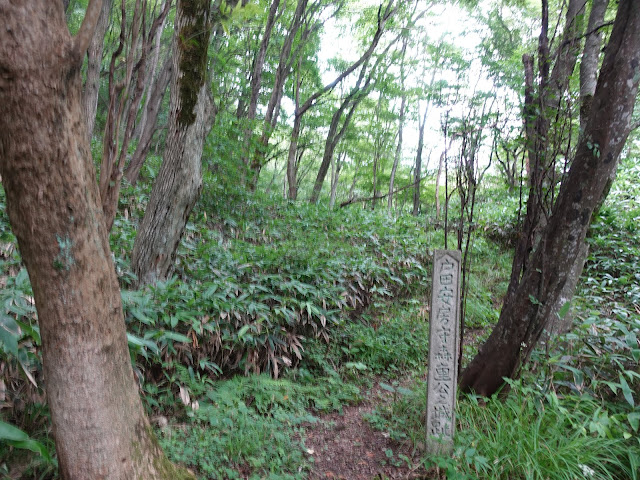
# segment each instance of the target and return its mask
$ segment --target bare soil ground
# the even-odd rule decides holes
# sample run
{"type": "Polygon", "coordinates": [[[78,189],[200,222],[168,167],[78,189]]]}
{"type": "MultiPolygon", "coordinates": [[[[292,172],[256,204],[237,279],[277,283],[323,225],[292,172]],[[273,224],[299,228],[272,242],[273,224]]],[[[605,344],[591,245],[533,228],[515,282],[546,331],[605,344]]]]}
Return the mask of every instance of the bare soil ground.
{"type": "MultiPolygon", "coordinates": [[[[401,444],[391,439],[388,434],[373,429],[363,417],[374,410],[377,406],[392,401],[391,395],[379,387],[380,378],[372,390],[367,392],[363,401],[357,405],[344,407],[342,414],[334,413],[319,416],[320,421],[307,427],[305,445],[314,464],[308,479],[314,480],[327,479],[350,480],[437,479],[447,478],[438,468],[425,469],[420,463],[420,452],[414,452],[411,445],[401,444]],[[404,455],[411,460],[412,465],[408,465],[406,461],[399,461],[399,455],[404,455]],[[394,462],[386,455],[388,450],[392,450],[394,462]]],[[[464,344],[477,346],[485,332],[484,328],[466,330],[464,344]]],[[[403,384],[411,381],[407,378],[403,384]]]]}
{"type": "Polygon", "coordinates": [[[342,414],[334,413],[319,416],[320,421],[307,427],[305,445],[314,462],[309,478],[313,480],[326,479],[353,480],[434,478],[418,464],[418,455],[413,452],[411,446],[400,444],[391,439],[387,433],[372,429],[368,422],[362,416],[370,413],[382,402],[390,401],[389,397],[376,386],[359,405],[345,407],[342,414]],[[400,453],[412,460],[413,466],[399,458],[400,453]],[[389,457],[386,452],[393,452],[393,457],[389,457]]]}

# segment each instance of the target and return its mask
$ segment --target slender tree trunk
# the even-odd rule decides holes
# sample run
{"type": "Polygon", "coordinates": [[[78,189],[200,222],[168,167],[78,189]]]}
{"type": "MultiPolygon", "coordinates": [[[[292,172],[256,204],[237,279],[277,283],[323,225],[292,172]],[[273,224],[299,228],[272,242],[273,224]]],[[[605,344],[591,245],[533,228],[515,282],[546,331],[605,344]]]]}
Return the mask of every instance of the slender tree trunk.
{"type": "MultiPolygon", "coordinates": [[[[394,40],[390,42],[377,58],[374,64],[368,70],[368,65],[370,61],[370,56],[366,57],[362,63],[362,67],[356,85],[351,89],[351,93],[345,98],[336,112],[334,113],[325,145],[323,157],[314,185],[310,199],[310,203],[317,203],[319,198],[332,156],[336,148],[346,131],[357,108],[362,100],[367,97],[372,87],[374,81],[374,77],[383,59],[386,58],[391,47],[401,37],[401,33],[394,40]],[[349,110],[339,130],[337,130],[337,126],[344,112],[348,107],[349,110]]],[[[378,31],[374,39],[378,38],[378,32],[381,32],[384,26],[380,16],[381,8],[379,14],[378,31]]],[[[390,2],[387,8],[389,18],[395,11],[389,10],[394,2],[390,2]]],[[[373,49],[370,48],[370,55],[373,53],[373,49]]]]}
{"type": "Polygon", "coordinates": [[[527,202],[527,209],[522,228],[516,246],[507,295],[511,295],[517,287],[524,272],[528,267],[530,254],[539,240],[541,231],[546,225],[547,218],[551,210],[551,196],[545,194],[545,189],[554,182],[551,176],[555,170],[555,145],[551,145],[551,120],[560,114],[561,98],[568,87],[571,74],[574,70],[578,52],[579,42],[578,38],[582,23],[580,19],[585,7],[585,0],[569,0],[562,42],[557,50],[556,61],[552,71],[549,49],[548,29],[549,24],[548,0],[542,0],[542,26],[538,46],[539,82],[537,94],[534,86],[533,57],[524,54],[523,59],[525,78],[525,97],[524,118],[527,141],[526,145],[529,162],[529,192],[527,202]]]}
{"type": "Polygon", "coordinates": [[[404,118],[406,102],[406,97],[404,94],[401,101],[400,119],[399,122],[398,139],[390,176],[387,204],[387,213],[391,216],[393,203],[393,197],[392,193],[394,189],[396,172],[401,158],[403,138],[403,134],[404,118]]]}
{"type": "Polygon", "coordinates": [[[243,144],[244,144],[243,161],[246,167],[248,176],[247,185],[250,190],[254,190],[258,180],[254,178],[255,173],[251,169],[250,161],[251,155],[251,141],[253,134],[253,128],[252,123],[256,117],[258,101],[262,83],[262,78],[267,50],[270,41],[273,28],[276,22],[280,0],[272,0],[267,18],[265,28],[259,48],[254,60],[250,84],[250,97],[248,107],[247,116],[248,124],[245,130],[243,144]]]}
{"type": "Polygon", "coordinates": [[[424,133],[427,115],[429,106],[427,105],[423,114],[422,121],[419,125],[419,137],[416,157],[415,172],[414,178],[415,184],[413,200],[413,208],[412,213],[415,217],[419,214],[420,206],[422,166],[422,156],[424,145],[424,133]]]}
{"type": "Polygon", "coordinates": [[[374,154],[373,171],[373,181],[372,179],[373,186],[373,196],[371,204],[371,210],[375,210],[378,196],[378,173],[380,161],[380,157],[378,153],[374,154]]]}
{"type": "MultiPolygon", "coordinates": [[[[371,211],[375,210],[378,196],[378,174],[382,167],[381,163],[384,145],[384,138],[387,128],[381,127],[375,129],[375,134],[369,131],[369,136],[371,137],[374,147],[372,167],[372,188],[373,198],[371,202],[371,211]]],[[[379,95],[375,111],[375,124],[381,124],[381,112],[383,99],[383,95],[379,95]]]]}
{"type": "Polygon", "coordinates": [[[172,76],[173,72],[173,60],[170,54],[167,58],[157,79],[154,83],[144,107],[144,113],[145,120],[140,135],[137,147],[127,167],[124,172],[125,177],[132,184],[136,183],[145,160],[151,146],[152,139],[156,129],[158,117],[164,96],[172,76]]]}
{"type": "Polygon", "coordinates": [[[250,189],[255,191],[262,166],[265,160],[265,156],[271,135],[277,123],[281,103],[284,92],[284,88],[285,82],[291,71],[292,63],[291,52],[295,38],[302,24],[303,17],[307,7],[308,0],[298,0],[297,6],[280,54],[278,66],[275,73],[274,85],[271,94],[265,115],[264,121],[263,132],[256,149],[251,164],[251,182],[250,189]]]}
{"type": "Polygon", "coordinates": [[[256,118],[257,106],[262,80],[262,76],[267,49],[270,41],[272,31],[276,21],[276,15],[280,4],[280,0],[272,0],[268,15],[264,33],[257,53],[254,62],[250,85],[251,85],[250,99],[248,108],[247,119],[252,120],[256,118]]]}
{"type": "Polygon", "coordinates": [[[404,127],[406,103],[407,99],[405,89],[405,78],[404,67],[406,52],[408,42],[408,38],[405,34],[403,37],[400,61],[400,68],[401,86],[400,86],[402,93],[398,124],[398,140],[391,172],[388,192],[389,192],[387,209],[390,216],[392,212],[394,184],[396,172],[401,158],[403,142],[403,131],[404,127]]]}
{"type": "Polygon", "coordinates": [[[300,90],[301,84],[300,71],[300,62],[298,65],[298,73],[296,78],[295,91],[295,99],[294,122],[289,147],[287,163],[287,173],[288,193],[287,198],[291,200],[297,200],[297,177],[296,158],[298,146],[298,142],[301,130],[302,115],[300,112],[300,90]]]}
{"type": "Polygon", "coordinates": [[[347,154],[343,153],[342,155],[339,155],[337,159],[334,158],[331,163],[331,186],[329,208],[333,209],[335,205],[337,191],[337,187],[339,180],[340,172],[342,167],[343,157],[347,154]]]}
{"type": "Polygon", "coordinates": [[[362,92],[357,92],[353,95],[349,95],[338,109],[333,115],[326,141],[322,160],[309,201],[312,204],[318,201],[322,187],[336,148],[346,131],[358,105],[365,96],[367,89],[362,92]],[[339,129],[338,129],[342,115],[347,108],[349,109],[343,122],[339,129]]]}
{"type": "Polygon", "coordinates": [[[206,81],[206,61],[210,32],[209,18],[210,14],[210,3],[193,0],[179,0],[176,11],[174,45],[174,75],[171,84],[171,98],[169,128],[163,162],[157,177],[135,241],[132,256],[132,267],[140,284],[154,284],[158,281],[166,279],[173,267],[177,248],[182,237],[189,215],[200,194],[202,185],[201,159],[204,140],[212,124],[212,108],[208,92],[209,88],[206,81]]]}
{"type": "MultiPolygon", "coordinates": [[[[360,57],[345,70],[336,77],[333,81],[314,93],[298,108],[296,108],[293,131],[299,135],[301,128],[302,117],[310,108],[314,106],[319,98],[326,93],[333,90],[340,82],[370,59],[382,36],[385,31],[385,27],[390,18],[394,15],[398,8],[398,4],[394,4],[394,0],[389,0],[385,8],[380,8],[378,15],[378,22],[376,31],[368,48],[360,57]]],[[[292,151],[295,153],[298,137],[294,138],[292,133],[292,139],[289,151],[289,166],[291,163],[292,151]]],[[[323,157],[323,164],[320,169],[324,171],[323,182],[329,164],[323,157]]],[[[289,183],[290,194],[290,198],[295,199],[291,197],[291,180],[289,183]]],[[[321,183],[316,194],[318,195],[322,187],[321,183]]],[[[299,89],[300,81],[298,78],[297,89],[299,89]]],[[[317,195],[312,192],[312,198],[317,195]]],[[[318,197],[311,202],[314,204],[318,197]]],[[[299,105],[299,98],[295,99],[299,105]]]]}
{"type": "MultiPolygon", "coordinates": [[[[162,78],[162,70],[158,76],[157,71],[160,61],[161,39],[165,24],[166,18],[165,16],[153,35],[153,56],[149,64],[150,72],[146,77],[149,81],[146,82],[144,96],[148,99],[158,87],[156,87],[157,82],[162,78]]],[[[139,140],[146,128],[146,124],[149,112],[145,105],[140,114],[140,118],[135,127],[133,138],[139,140]]],[[[163,11],[168,1],[170,2],[173,0],[164,0],[159,11],[163,11]]],[[[168,63],[165,60],[165,65],[168,63]]]]}
{"type": "Polygon", "coordinates": [[[166,17],[170,5],[166,4],[164,8],[154,20],[147,36],[145,38],[145,28],[147,1],[136,0],[131,22],[127,34],[126,8],[123,2],[121,12],[122,20],[119,46],[112,56],[109,77],[109,103],[103,143],[103,153],[100,174],[99,187],[107,229],[111,230],[117,211],[120,188],[130,142],[133,135],[135,120],[142,100],[147,74],[146,63],[155,33],[166,17]],[[122,79],[115,80],[116,61],[128,40],[129,46],[127,55],[124,62],[125,73],[122,79]],[[138,72],[134,79],[134,71],[138,72]],[[136,51],[140,52],[137,59],[136,51]]]}
{"type": "MultiPolygon", "coordinates": [[[[454,137],[450,137],[448,145],[447,146],[445,142],[445,148],[441,154],[439,158],[438,168],[436,176],[435,189],[435,199],[436,219],[440,218],[441,209],[440,198],[440,185],[444,167],[444,163],[448,155],[448,151],[451,147],[454,137]]],[[[446,137],[445,140],[446,143],[446,137]]]]}
{"type": "Polygon", "coordinates": [[[555,207],[527,269],[514,294],[508,294],[497,325],[486,342],[461,376],[460,383],[463,391],[472,391],[485,396],[493,394],[503,383],[503,377],[513,377],[527,359],[550,320],[550,315],[560,296],[587,232],[593,212],[601,200],[608,180],[617,166],[618,158],[630,131],[632,114],[638,89],[640,57],[640,4],[634,0],[620,0],[616,18],[597,85],[585,133],[580,141],[566,180],[561,187],[555,207]]]}
{"type": "Polygon", "coordinates": [[[356,170],[354,173],[350,188],[349,189],[348,196],[348,200],[350,200],[355,197],[354,196],[355,192],[355,188],[360,170],[361,166],[362,165],[359,161],[356,165],[356,170]]]}
{"type": "Polygon", "coordinates": [[[298,191],[297,167],[296,158],[297,160],[298,143],[301,127],[301,116],[296,115],[294,121],[294,126],[292,132],[288,154],[287,167],[288,199],[292,200],[296,200],[298,191]]]}
{"type": "Polygon", "coordinates": [[[68,480],[101,479],[113,480],[194,478],[167,461],[155,440],[141,403],[130,360],[118,282],[110,252],[81,103],[81,64],[100,13],[101,1],[89,2],[86,16],[77,36],[72,39],[67,29],[61,2],[24,1],[1,3],[0,10],[3,26],[0,30],[0,100],[4,113],[0,118],[0,169],[7,197],[7,210],[32,284],[42,341],[44,374],[61,477],[68,480]]]}
{"type": "Polygon", "coordinates": [[[105,36],[109,22],[109,18],[113,0],[103,0],[101,12],[94,34],[87,52],[88,60],[86,77],[82,100],[84,118],[87,124],[87,129],[88,139],[92,138],[95,122],[100,84],[100,78],[104,41],[105,36]]]}

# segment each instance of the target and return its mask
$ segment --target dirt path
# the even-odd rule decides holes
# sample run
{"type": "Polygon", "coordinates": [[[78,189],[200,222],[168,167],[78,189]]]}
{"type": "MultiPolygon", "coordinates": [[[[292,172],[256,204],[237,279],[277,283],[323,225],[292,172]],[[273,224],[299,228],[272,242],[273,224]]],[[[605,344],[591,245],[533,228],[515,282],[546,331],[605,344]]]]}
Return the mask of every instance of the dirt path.
{"type": "Polygon", "coordinates": [[[315,460],[309,478],[313,480],[325,479],[353,480],[426,478],[426,472],[422,469],[411,467],[405,461],[400,459],[399,454],[405,455],[414,462],[418,459],[412,457],[411,446],[401,445],[391,439],[387,433],[372,429],[362,416],[373,411],[377,405],[390,400],[376,388],[373,392],[369,392],[364,401],[358,405],[345,407],[342,414],[334,413],[320,416],[320,421],[307,429],[305,444],[309,454],[315,460]]]}

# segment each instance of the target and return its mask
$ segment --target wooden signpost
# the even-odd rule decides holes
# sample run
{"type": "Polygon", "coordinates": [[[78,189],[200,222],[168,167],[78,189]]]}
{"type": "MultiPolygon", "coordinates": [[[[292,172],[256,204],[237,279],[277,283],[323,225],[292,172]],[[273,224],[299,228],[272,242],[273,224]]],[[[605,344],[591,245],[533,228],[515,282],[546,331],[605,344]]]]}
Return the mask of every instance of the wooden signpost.
{"type": "Polygon", "coordinates": [[[460,313],[460,284],[461,252],[457,250],[435,250],[434,255],[432,291],[432,298],[430,308],[430,324],[426,427],[427,440],[425,445],[429,454],[446,454],[452,451],[455,426],[455,409],[457,385],[458,357],[460,337],[459,327],[460,313]]]}

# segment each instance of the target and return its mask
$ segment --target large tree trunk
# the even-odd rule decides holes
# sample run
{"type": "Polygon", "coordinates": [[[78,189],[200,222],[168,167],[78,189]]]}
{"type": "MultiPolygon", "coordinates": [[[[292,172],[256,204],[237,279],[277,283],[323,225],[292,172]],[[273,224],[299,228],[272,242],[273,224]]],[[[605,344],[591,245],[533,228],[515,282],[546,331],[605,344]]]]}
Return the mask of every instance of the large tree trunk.
{"type": "Polygon", "coordinates": [[[580,112],[581,128],[585,128],[590,109],[592,99],[595,92],[602,40],[602,33],[600,29],[604,21],[604,17],[608,6],[609,0],[593,0],[587,28],[587,33],[580,66],[580,112]]]}
{"type": "Polygon", "coordinates": [[[174,43],[174,74],[171,84],[171,94],[169,128],[163,162],[157,177],[135,241],[132,256],[132,268],[138,279],[139,284],[154,284],[158,281],[166,279],[173,267],[176,252],[190,214],[200,194],[202,185],[201,161],[204,139],[211,126],[213,110],[209,96],[209,88],[205,81],[206,73],[206,62],[210,32],[210,3],[197,0],[179,0],[176,13],[174,43]]]}
{"type": "Polygon", "coordinates": [[[82,105],[84,117],[87,124],[87,130],[88,138],[91,139],[94,128],[97,109],[103,51],[104,40],[108,25],[113,0],[103,0],[102,7],[97,25],[87,52],[88,62],[85,83],[82,100],[82,105]]]}
{"type": "Polygon", "coordinates": [[[608,179],[617,166],[618,158],[630,131],[632,114],[638,89],[640,57],[640,4],[634,0],[620,0],[616,18],[593,100],[591,113],[566,180],[561,188],[553,213],[518,287],[512,294],[508,294],[497,325],[486,342],[461,376],[460,384],[463,391],[473,391],[482,395],[492,395],[503,383],[503,378],[514,376],[535,346],[543,331],[548,326],[551,313],[561,294],[586,234],[593,213],[603,196],[608,179]]]}
{"type": "Polygon", "coordinates": [[[62,2],[23,1],[0,3],[3,27],[0,31],[0,101],[4,110],[0,118],[0,169],[7,197],[7,209],[32,284],[42,341],[44,372],[61,477],[65,479],[158,479],[193,478],[167,461],[154,438],[140,400],[130,361],[118,283],[110,251],[81,104],[81,63],[100,12],[101,1],[90,1],[84,23],[75,39],[70,36],[65,23],[62,2]]]}

